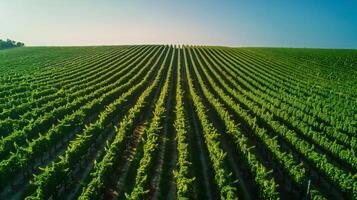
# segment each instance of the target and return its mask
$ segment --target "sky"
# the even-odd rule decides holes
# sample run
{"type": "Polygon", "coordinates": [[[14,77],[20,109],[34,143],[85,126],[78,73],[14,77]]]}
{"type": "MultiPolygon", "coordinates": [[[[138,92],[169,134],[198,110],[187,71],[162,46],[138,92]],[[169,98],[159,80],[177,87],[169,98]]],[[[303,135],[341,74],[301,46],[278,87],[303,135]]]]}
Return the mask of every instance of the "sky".
{"type": "Polygon", "coordinates": [[[357,48],[357,0],[36,0],[35,0],[0,0],[0,39],[8,38],[23,42],[28,46],[62,46],[95,45],[146,44],[186,44],[236,46],[304,47],[329,48],[357,48]]]}

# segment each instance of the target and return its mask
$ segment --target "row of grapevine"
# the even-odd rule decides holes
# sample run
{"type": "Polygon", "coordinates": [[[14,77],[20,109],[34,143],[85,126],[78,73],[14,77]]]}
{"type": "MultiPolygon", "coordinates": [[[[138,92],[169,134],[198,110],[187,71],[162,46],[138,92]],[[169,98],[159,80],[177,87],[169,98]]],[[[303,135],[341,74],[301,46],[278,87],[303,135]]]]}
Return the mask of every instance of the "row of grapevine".
{"type": "MultiPolygon", "coordinates": [[[[19,89],[15,89],[18,85],[16,85],[16,81],[11,80],[14,84],[15,88],[13,86],[10,90],[4,90],[4,94],[11,94],[18,95],[30,91],[32,95],[40,97],[45,95],[46,89],[52,89],[47,86],[51,85],[53,87],[58,87],[55,83],[61,83],[67,80],[76,80],[77,75],[82,75],[84,71],[88,72],[92,69],[95,69],[96,65],[110,60],[111,57],[115,58],[117,54],[124,51],[124,50],[116,50],[106,53],[102,55],[101,54],[92,56],[89,56],[90,60],[83,58],[79,59],[63,68],[57,68],[62,71],[55,72],[56,66],[51,66],[54,68],[48,72],[43,72],[45,78],[43,79],[37,75],[33,81],[31,77],[25,80],[32,84],[27,84],[26,86],[20,85],[19,89]]],[[[6,95],[5,99],[11,99],[11,96],[6,95]]],[[[58,63],[61,64],[66,64],[64,63],[58,63]]]]}
{"type": "MultiPolygon", "coordinates": [[[[16,153],[12,154],[8,159],[0,162],[0,176],[5,180],[14,173],[20,171],[18,170],[28,168],[35,159],[43,155],[44,151],[52,149],[56,144],[67,136],[74,133],[72,132],[78,127],[83,127],[89,117],[105,108],[108,109],[108,104],[119,97],[125,90],[131,89],[132,85],[136,83],[142,76],[146,70],[153,71],[150,68],[151,61],[148,61],[141,69],[137,69],[136,73],[127,83],[122,83],[121,79],[117,80],[119,84],[111,88],[111,85],[106,86],[110,89],[106,91],[106,87],[102,88],[96,92],[103,92],[100,98],[95,99],[92,101],[88,102],[78,110],[67,116],[56,126],[54,126],[45,134],[28,143],[26,147],[17,149],[16,153]]],[[[19,134],[18,138],[25,137],[29,137],[29,134],[19,134]]],[[[154,60],[155,56],[151,56],[150,60],[154,60]]],[[[156,54],[160,53],[158,49],[155,53],[156,54]]],[[[132,74],[127,74],[128,78],[132,74]]],[[[125,76],[121,77],[125,80],[125,76]]]]}
{"type": "MultiPolygon", "coordinates": [[[[24,129],[14,132],[8,136],[2,139],[0,143],[0,155],[8,155],[8,152],[15,150],[15,146],[21,146],[27,142],[31,139],[35,139],[38,134],[49,129],[56,121],[60,119],[62,121],[66,119],[69,115],[68,114],[79,108],[83,108],[84,104],[88,105],[90,101],[87,100],[96,101],[100,96],[97,95],[102,95],[110,91],[107,95],[111,94],[111,96],[115,95],[115,89],[124,88],[129,84],[123,86],[123,82],[128,81],[137,69],[144,63],[145,63],[145,59],[140,61],[137,67],[132,68],[130,72],[116,80],[115,80],[114,84],[103,87],[94,92],[84,96],[79,96],[73,101],[68,104],[62,106],[54,109],[48,113],[38,118],[31,123],[27,125],[24,129]]],[[[148,54],[146,57],[150,56],[148,54]]]]}
{"type": "Polygon", "coordinates": [[[160,93],[160,95],[156,103],[152,118],[150,124],[148,128],[144,130],[143,136],[145,141],[143,148],[143,156],[140,160],[139,168],[137,170],[134,187],[130,193],[126,194],[126,199],[141,199],[146,197],[148,192],[147,187],[148,189],[148,176],[152,167],[153,161],[154,156],[158,149],[158,145],[159,133],[161,132],[161,128],[164,117],[165,111],[165,105],[167,102],[167,98],[169,89],[169,86],[172,69],[174,55],[173,51],[171,58],[168,71],[168,75],[166,76],[165,83],[160,93]]]}
{"type": "MultiPolygon", "coordinates": [[[[332,183],[339,186],[343,192],[346,192],[355,190],[353,184],[353,177],[344,170],[332,164],[327,160],[326,156],[318,155],[322,153],[317,152],[319,151],[314,150],[312,146],[304,140],[300,138],[293,130],[290,130],[285,126],[276,121],[274,121],[272,115],[264,109],[255,105],[251,102],[245,97],[247,95],[240,95],[235,91],[228,86],[224,82],[220,77],[216,75],[217,79],[228,92],[242,103],[249,107],[252,112],[256,115],[267,121],[270,126],[279,134],[288,141],[299,151],[315,166],[324,173],[326,172],[327,178],[331,179],[332,183]],[[344,179],[337,178],[339,177],[344,177],[344,179]],[[328,170],[332,168],[333,170],[328,170]]],[[[241,91],[244,89],[240,88],[241,89],[236,91],[241,91]]]]}
{"type": "Polygon", "coordinates": [[[140,115],[144,111],[143,109],[147,107],[148,99],[153,95],[153,91],[155,87],[157,87],[161,78],[163,69],[164,69],[166,60],[168,56],[169,51],[167,51],[159,72],[150,86],[146,88],[144,92],[141,94],[136,103],[128,112],[128,113],[119,124],[119,125],[116,129],[116,135],[114,140],[108,147],[106,151],[105,155],[101,161],[95,165],[94,171],[91,175],[91,180],[89,184],[84,188],[82,193],[79,199],[96,199],[100,197],[103,193],[104,188],[108,184],[108,180],[112,173],[113,169],[118,163],[121,155],[128,142],[127,140],[130,138],[130,134],[134,131],[134,128],[140,115]]]}
{"type": "MultiPolygon", "coordinates": [[[[21,107],[17,107],[8,112],[15,113],[18,115],[22,112],[21,119],[18,120],[14,119],[7,119],[3,121],[5,124],[1,123],[0,126],[2,131],[3,137],[15,130],[19,130],[30,123],[32,118],[38,118],[42,115],[52,110],[57,107],[63,106],[66,102],[71,102],[77,98],[82,97],[91,92],[94,92],[110,82],[124,73],[128,73],[127,71],[132,64],[128,66],[125,66],[136,57],[129,54],[128,56],[132,57],[127,62],[121,63],[111,64],[114,66],[100,71],[107,74],[101,75],[103,74],[98,74],[91,76],[85,78],[75,82],[75,86],[69,89],[68,90],[67,85],[62,88],[60,92],[54,94],[46,96],[46,100],[41,98],[42,103],[39,101],[32,101],[28,103],[22,104],[21,107]],[[6,126],[6,125],[9,120],[12,126],[6,126]],[[70,92],[70,95],[65,95],[65,91],[70,92]]],[[[125,60],[125,57],[121,59],[121,60],[125,60]]]]}
{"type": "MultiPolygon", "coordinates": [[[[278,162],[284,167],[287,172],[298,185],[300,187],[303,189],[307,182],[305,170],[302,166],[294,160],[292,154],[284,152],[281,152],[280,147],[276,139],[269,136],[264,128],[259,127],[255,120],[247,111],[243,109],[232,100],[224,91],[219,88],[208,74],[205,67],[201,67],[201,69],[210,84],[217,93],[222,99],[235,113],[243,118],[251,126],[253,130],[257,135],[264,143],[267,149],[269,149],[276,158],[276,162],[278,162]]],[[[224,110],[224,107],[206,88],[202,87],[204,92],[207,96],[210,102],[214,105],[218,112],[221,116],[227,127],[227,132],[231,133],[235,137],[243,137],[244,139],[239,143],[239,147],[242,148],[242,142],[247,141],[249,138],[244,137],[230,117],[228,112],[224,110]]],[[[263,188],[267,185],[271,186],[275,183],[264,184],[266,180],[258,179],[264,177],[270,177],[267,175],[261,175],[256,176],[257,182],[261,188],[263,198],[269,198],[268,193],[266,195],[262,192],[269,192],[270,190],[263,188]]],[[[259,162],[255,160],[251,153],[247,163],[249,164],[251,169],[255,169],[248,163],[255,163],[259,166],[259,162]]],[[[205,58],[201,57],[208,69],[212,70],[211,66],[205,58]]],[[[203,85],[203,81],[198,72],[196,68],[194,68],[198,75],[201,86],[203,85]]],[[[198,57],[197,59],[200,66],[204,66],[200,59],[198,57]]],[[[193,50],[197,57],[196,50],[193,50]]],[[[200,50],[199,52],[200,56],[202,56],[200,50]]],[[[240,151],[248,151],[244,149],[240,151]]]]}
{"type": "MultiPolygon", "coordinates": [[[[289,64],[284,63],[283,67],[279,66],[281,65],[278,60],[274,60],[274,62],[263,60],[257,56],[245,58],[246,55],[242,56],[238,56],[239,60],[243,61],[246,59],[250,61],[244,63],[252,69],[254,69],[251,73],[256,73],[253,71],[258,71],[263,73],[260,74],[256,74],[256,76],[260,76],[263,79],[269,77],[268,81],[276,80],[265,86],[270,87],[273,85],[278,85],[281,89],[285,91],[282,95],[289,95],[291,99],[301,102],[301,107],[304,107],[306,112],[312,113],[318,116],[325,121],[335,126],[339,129],[349,132],[350,134],[354,134],[350,123],[352,119],[346,120],[349,118],[351,109],[348,109],[354,104],[349,100],[347,101],[340,97],[340,95],[331,95],[332,90],[329,90],[322,92],[323,87],[314,87],[315,82],[313,83],[304,82],[293,87],[293,91],[289,85],[287,88],[287,82],[291,82],[292,77],[290,77],[283,82],[279,81],[281,79],[276,79],[277,74],[272,72],[274,69],[279,67],[283,71],[289,64]],[[262,72],[262,65],[265,67],[268,62],[270,64],[274,67],[268,72],[262,72]],[[333,111],[330,109],[326,109],[326,105],[332,105],[336,106],[337,111],[333,111]],[[338,123],[336,123],[336,119],[340,119],[338,123]],[[334,118],[330,118],[333,113],[334,118]],[[321,93],[321,95],[316,95],[317,93],[321,93]],[[260,75],[264,73],[264,77],[260,75]],[[333,104],[338,103],[337,106],[333,104]]],[[[280,75],[281,78],[285,78],[284,75],[280,75]]]]}
{"type": "Polygon", "coordinates": [[[183,96],[184,94],[181,84],[181,65],[182,67],[181,58],[181,49],[178,50],[177,77],[176,92],[176,107],[175,105],[176,116],[174,126],[175,126],[177,147],[178,153],[177,169],[173,172],[175,176],[176,182],[177,194],[177,198],[180,199],[193,198],[193,182],[195,178],[191,176],[193,176],[191,166],[192,168],[192,164],[190,160],[190,153],[188,141],[188,125],[186,116],[185,116],[183,96]]]}
{"type": "Polygon", "coordinates": [[[206,110],[203,104],[201,99],[198,95],[193,85],[189,71],[188,64],[188,60],[186,50],[184,50],[183,53],[185,70],[189,87],[189,92],[192,97],[193,103],[203,130],[204,139],[208,149],[214,171],[215,171],[215,179],[217,184],[219,188],[220,194],[221,199],[237,199],[237,193],[236,189],[233,185],[231,178],[230,173],[225,165],[226,161],[226,155],[221,147],[219,136],[220,135],[217,130],[209,120],[206,114],[206,110]]]}
{"type": "Polygon", "coordinates": [[[352,50],[328,50],[252,48],[239,48],[204,46],[132,45],[128,46],[26,48],[0,51],[0,199],[233,199],[357,199],[357,158],[355,152],[357,148],[355,92],[356,81],[352,78],[356,52],[352,50]]]}
{"type": "MultiPolygon", "coordinates": [[[[236,143],[243,155],[246,156],[247,162],[256,178],[255,178],[258,186],[260,189],[260,197],[267,199],[278,199],[277,186],[273,179],[271,179],[268,171],[257,159],[250,151],[250,149],[246,143],[247,139],[241,132],[241,131],[220,102],[209,92],[204,83],[197,69],[196,63],[192,60],[193,69],[196,75],[201,89],[208,100],[213,106],[213,108],[218,112],[219,116],[224,123],[227,129],[227,133],[231,134],[236,141],[236,143]]],[[[198,58],[194,49],[190,56],[195,56],[200,66],[202,66],[201,62],[198,58]]],[[[212,80],[210,80],[209,84],[213,84],[212,80]]],[[[226,100],[230,97],[225,96],[226,100]]],[[[217,87],[214,84],[213,87],[217,87]]],[[[222,90],[221,92],[222,96],[223,94],[222,90]]]]}
{"type": "MultiPolygon", "coordinates": [[[[128,98],[136,94],[140,94],[154,72],[155,67],[151,67],[148,73],[144,76],[142,76],[142,80],[138,83],[132,86],[128,91],[124,93],[107,107],[100,115],[98,120],[88,126],[84,129],[83,133],[76,137],[76,138],[70,145],[67,150],[58,162],[53,163],[50,167],[44,169],[44,172],[34,178],[34,180],[32,183],[35,193],[27,199],[40,199],[47,198],[51,196],[51,194],[56,194],[56,188],[58,184],[61,184],[60,180],[66,184],[65,182],[70,175],[70,171],[65,169],[73,169],[76,165],[78,160],[87,152],[89,148],[98,137],[102,133],[103,134],[108,123],[109,125],[113,119],[124,106],[127,106],[128,98]]],[[[164,51],[161,51],[160,57],[161,57],[164,51]]],[[[159,74],[162,70],[162,67],[158,72],[159,74]]],[[[151,59],[155,58],[154,55],[151,59]]],[[[155,61],[158,62],[159,58],[155,61]]],[[[150,63],[152,62],[148,62],[147,65],[150,63]]]]}

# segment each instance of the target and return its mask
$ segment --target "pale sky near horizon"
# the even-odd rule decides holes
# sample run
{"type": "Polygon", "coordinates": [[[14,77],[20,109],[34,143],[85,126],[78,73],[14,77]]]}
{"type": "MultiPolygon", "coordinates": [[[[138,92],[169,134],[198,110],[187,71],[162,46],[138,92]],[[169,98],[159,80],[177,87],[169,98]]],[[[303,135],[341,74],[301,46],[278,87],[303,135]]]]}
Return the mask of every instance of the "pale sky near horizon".
{"type": "Polygon", "coordinates": [[[0,38],[4,39],[8,38],[24,42],[29,46],[74,45],[109,45],[132,44],[190,44],[213,45],[242,46],[272,46],[295,47],[346,48],[357,48],[357,1],[351,0],[293,0],[289,1],[279,0],[215,0],[112,0],[102,1],[96,0],[0,0],[0,38]]]}

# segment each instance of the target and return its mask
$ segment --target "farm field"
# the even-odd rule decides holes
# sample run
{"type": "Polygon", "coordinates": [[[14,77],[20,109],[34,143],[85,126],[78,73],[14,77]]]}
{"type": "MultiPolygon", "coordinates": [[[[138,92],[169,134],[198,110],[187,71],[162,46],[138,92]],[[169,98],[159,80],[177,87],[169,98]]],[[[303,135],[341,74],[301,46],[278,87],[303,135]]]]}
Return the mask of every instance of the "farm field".
{"type": "Polygon", "coordinates": [[[140,45],[125,46],[71,47],[26,47],[0,51],[0,199],[215,199],[357,199],[357,50],[265,48],[235,48],[214,46],[140,45]]]}

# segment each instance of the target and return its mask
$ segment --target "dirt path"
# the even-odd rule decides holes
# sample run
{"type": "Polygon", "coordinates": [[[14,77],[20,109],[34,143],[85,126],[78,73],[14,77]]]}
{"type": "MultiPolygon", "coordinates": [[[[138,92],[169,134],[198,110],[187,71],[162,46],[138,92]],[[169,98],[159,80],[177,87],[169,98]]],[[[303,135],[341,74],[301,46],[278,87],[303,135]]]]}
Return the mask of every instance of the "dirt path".
{"type": "Polygon", "coordinates": [[[125,184],[128,176],[129,170],[136,156],[140,150],[138,150],[139,143],[141,139],[141,137],[147,125],[147,121],[148,115],[145,120],[136,126],[132,136],[129,140],[130,141],[128,147],[124,152],[123,154],[124,162],[123,164],[118,171],[117,174],[119,174],[118,179],[118,180],[113,188],[107,188],[106,197],[116,199],[120,197],[123,197],[124,192],[127,189],[125,184]]]}

